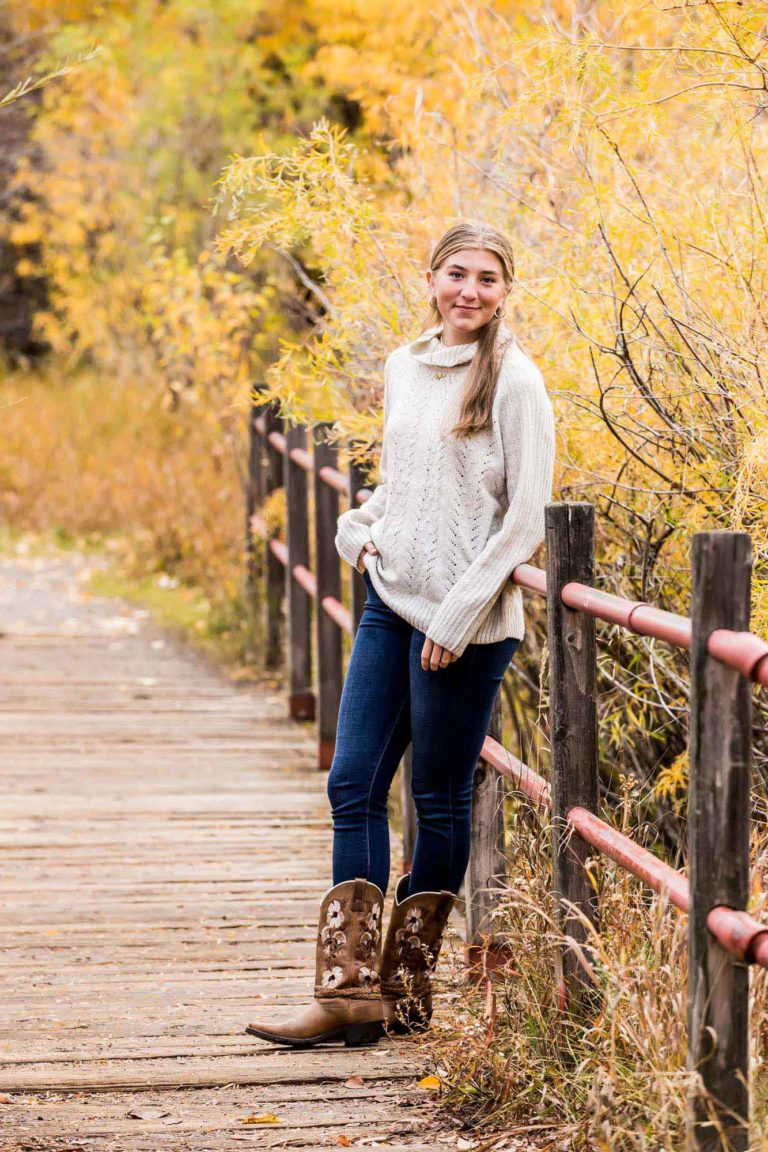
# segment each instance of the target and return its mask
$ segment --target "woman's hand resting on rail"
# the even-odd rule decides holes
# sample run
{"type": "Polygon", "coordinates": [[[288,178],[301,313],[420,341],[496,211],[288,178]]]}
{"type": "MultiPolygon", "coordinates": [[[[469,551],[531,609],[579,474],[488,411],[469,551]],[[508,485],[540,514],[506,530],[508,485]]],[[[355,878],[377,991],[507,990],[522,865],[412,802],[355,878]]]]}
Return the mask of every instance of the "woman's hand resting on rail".
{"type": "MultiPolygon", "coordinates": [[[[436,644],[427,637],[423,646],[421,654],[421,665],[423,670],[435,670],[447,666],[458,658],[456,654],[436,644]]],[[[362,548],[358,558],[357,569],[362,574],[365,570],[363,555],[366,551],[379,556],[379,551],[373,543],[369,541],[362,548]]]]}

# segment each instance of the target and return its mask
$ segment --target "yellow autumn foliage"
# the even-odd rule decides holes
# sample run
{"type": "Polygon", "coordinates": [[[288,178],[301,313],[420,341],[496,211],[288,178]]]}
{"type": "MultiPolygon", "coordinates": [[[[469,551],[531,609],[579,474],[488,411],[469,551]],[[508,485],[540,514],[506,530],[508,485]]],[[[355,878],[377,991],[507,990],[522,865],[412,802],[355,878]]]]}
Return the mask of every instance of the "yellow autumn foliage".
{"type": "MultiPolygon", "coordinates": [[[[541,366],[558,415],[558,498],[592,500],[598,513],[598,580],[602,588],[688,612],[691,533],[705,526],[749,530],[755,547],[753,627],[768,633],[768,402],[766,395],[765,65],[763,8],[753,1],[664,8],[609,3],[392,3],[266,2],[257,11],[232,0],[142,0],[134,5],[92,3],[55,17],[49,52],[58,59],[98,42],[99,56],[42,93],[30,152],[16,166],[16,211],[0,225],[19,250],[18,276],[43,278],[49,303],[38,313],[36,331],[65,377],[88,365],[120,384],[145,412],[144,393],[207,430],[209,448],[227,444],[222,470],[233,508],[242,502],[245,416],[250,382],[263,379],[289,419],[333,421],[335,439],[375,458],[381,431],[382,366],[387,352],[417,333],[427,316],[425,273],[431,245],[455,219],[477,216],[506,229],[516,249],[517,277],[508,315],[523,346],[541,366]]],[[[684,747],[679,657],[605,628],[600,648],[605,769],[643,774],[673,763],[684,747]]],[[[186,569],[206,581],[214,540],[194,535],[186,569]]],[[[165,509],[140,525],[161,551],[165,509]]],[[[188,484],[202,483],[190,458],[188,484]]],[[[140,451],[161,450],[149,435],[140,451]]]]}
{"type": "MultiPolygon", "coordinates": [[[[427,316],[425,272],[432,243],[458,218],[482,218],[508,231],[516,250],[517,277],[506,317],[544,374],[558,417],[557,497],[597,505],[599,587],[688,613],[691,536],[700,527],[748,530],[754,545],[753,629],[768,636],[768,267],[765,5],[754,0],[667,5],[571,0],[429,0],[264,0],[256,6],[237,0],[6,0],[7,17],[20,37],[46,29],[41,71],[99,52],[37,94],[29,148],[18,156],[0,235],[16,252],[15,277],[45,289],[34,332],[50,349],[44,362],[5,372],[0,390],[0,510],[13,527],[121,533],[135,568],[170,570],[220,601],[236,604],[243,572],[244,418],[252,382],[263,380],[289,419],[334,421],[337,443],[357,442],[374,460],[381,435],[382,368],[387,352],[417,334],[427,316]]],[[[469,1025],[421,1087],[525,1125],[547,1100],[556,1134],[574,1147],[678,1148],[684,1122],[683,936],[674,915],[603,861],[599,966],[607,1001],[578,1060],[558,1065],[550,1038],[560,1023],[545,950],[556,947],[540,916],[546,901],[548,829],[514,841],[511,927],[518,969],[507,990],[510,1027],[489,1039],[490,1019],[469,1025]]],[[[627,831],[645,810],[654,833],[682,844],[687,786],[687,655],[605,625],[598,653],[602,783],[627,831]]],[[[530,601],[529,636],[506,701],[521,755],[545,769],[548,747],[535,711],[547,707],[547,653],[539,604],[530,601]]],[[[764,1040],[754,1028],[756,1124],[765,1116],[764,1040]]],[[[756,702],[755,779],[766,780],[765,704],[756,702]]],[[[281,533],[286,503],[278,491],[259,510],[272,532],[281,533]]],[[[764,844],[752,899],[763,904],[764,844]]]]}
{"type": "Polygon", "coordinates": [[[248,263],[266,247],[311,249],[330,307],[308,341],[287,341],[267,379],[289,416],[336,420],[339,437],[376,436],[383,352],[417,331],[426,314],[423,275],[431,242],[456,217],[481,217],[509,230],[518,252],[519,281],[512,297],[517,334],[543,368],[560,415],[560,493],[594,500],[604,515],[608,560],[604,579],[642,598],[686,596],[686,579],[670,584],[662,549],[676,569],[684,564],[691,530],[706,527],[748,527],[758,556],[755,609],[757,627],[768,621],[764,571],[768,551],[765,375],[765,230],[760,225],[767,138],[759,108],[766,71],[758,55],[764,23],[760,4],[740,5],[738,26],[728,20],[723,4],[661,11],[594,4],[576,25],[540,14],[537,6],[429,6],[412,54],[414,7],[347,5],[337,21],[323,3],[312,7],[327,22],[329,42],[309,68],[335,67],[390,152],[385,178],[370,175],[379,137],[366,144],[323,120],[287,154],[270,151],[235,158],[221,177],[219,204],[229,201],[229,218],[216,243],[248,263]]]}

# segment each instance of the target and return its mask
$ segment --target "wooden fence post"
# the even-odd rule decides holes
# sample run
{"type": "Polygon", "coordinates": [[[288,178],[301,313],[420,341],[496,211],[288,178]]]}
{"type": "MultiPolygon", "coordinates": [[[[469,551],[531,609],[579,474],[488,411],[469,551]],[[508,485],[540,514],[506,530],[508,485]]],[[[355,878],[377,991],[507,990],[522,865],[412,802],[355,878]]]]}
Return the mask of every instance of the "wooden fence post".
{"type": "MultiPolygon", "coordinates": [[[[481,758],[475,768],[473,783],[471,850],[464,883],[467,929],[466,958],[470,979],[480,979],[485,971],[493,970],[507,955],[507,949],[500,946],[494,938],[492,914],[499,903],[502,892],[508,885],[508,869],[505,845],[504,798],[506,792],[505,778],[481,758]]],[[[501,694],[499,690],[494,701],[488,732],[493,739],[502,742],[501,694]]]]}
{"type": "MultiPolygon", "coordinates": [[[[282,617],[282,604],[285,591],[286,574],[283,566],[271,550],[268,536],[265,542],[266,557],[265,624],[264,664],[266,669],[276,669],[282,666],[284,660],[282,641],[283,626],[282,617]]],[[[272,402],[266,406],[264,413],[266,465],[265,497],[283,485],[283,454],[267,440],[271,431],[283,431],[283,422],[278,413],[277,402],[272,402]]]]}
{"type": "MultiPolygon", "coordinates": [[[[361,616],[367,593],[365,582],[362,574],[352,567],[351,586],[351,607],[353,622],[353,630],[356,630],[361,616]]],[[[361,508],[356,499],[356,492],[365,486],[364,469],[350,458],[348,473],[350,488],[350,509],[361,508]]]]}
{"type": "Polygon", "coordinates": [[[286,493],[286,532],[288,555],[288,568],[286,573],[289,635],[289,714],[293,720],[315,720],[315,698],[312,688],[312,644],[311,597],[292,575],[294,565],[310,566],[308,488],[307,474],[304,468],[290,457],[294,448],[306,449],[307,440],[306,429],[300,426],[289,427],[286,433],[286,453],[284,459],[284,478],[286,493]]]}
{"type": "Polygon", "coordinates": [[[412,792],[412,744],[409,744],[400,763],[402,838],[402,850],[401,873],[405,874],[411,871],[413,860],[417,827],[417,818],[415,805],[412,792]]]}
{"type": "MultiPolygon", "coordinates": [[[[550,727],[552,754],[552,807],[554,888],[557,898],[560,929],[578,944],[586,943],[590,934],[579,913],[594,925],[597,920],[597,896],[584,865],[591,851],[586,842],[566,826],[566,815],[575,805],[596,813],[598,801],[598,753],[596,699],[596,647],[594,618],[564,605],[561,598],[563,586],[572,581],[591,585],[594,574],[594,507],[586,503],[548,503],[546,510],[548,643],[550,656],[550,727]]],[[[562,951],[561,1005],[567,1012],[582,1017],[595,1006],[595,991],[574,949],[566,945],[562,951]]]]}
{"type": "Polygon", "coordinates": [[[263,389],[264,384],[255,384],[248,418],[248,465],[245,496],[245,562],[244,595],[247,630],[248,655],[252,660],[261,649],[261,639],[258,621],[258,607],[260,599],[261,560],[262,550],[257,547],[250,522],[264,495],[264,481],[263,470],[264,450],[263,439],[256,426],[256,420],[265,408],[257,393],[263,389]]]}
{"type": "Polygon", "coordinates": [[[316,614],[318,669],[318,769],[330,770],[334,754],[337,722],[343,679],[343,660],[341,628],[322,608],[323,597],[330,596],[341,601],[341,582],[340,559],[335,546],[335,537],[339,512],[339,499],[337,490],[324,483],[319,472],[324,466],[337,467],[337,448],[325,441],[324,434],[330,423],[317,424],[313,433],[316,578],[317,583],[316,614]]]}
{"type": "Polygon", "coordinates": [[[694,535],[690,713],[689,856],[690,885],[688,1007],[688,1067],[700,1072],[707,1095],[694,1097],[689,1107],[687,1141],[689,1152],[743,1152],[749,1145],[748,1041],[748,966],[724,950],[707,930],[706,919],[711,909],[720,904],[743,911],[748,898],[751,740],[751,685],[744,675],[709,656],[706,647],[710,633],[719,627],[743,632],[749,628],[751,549],[749,534],[712,531],[694,535]]]}

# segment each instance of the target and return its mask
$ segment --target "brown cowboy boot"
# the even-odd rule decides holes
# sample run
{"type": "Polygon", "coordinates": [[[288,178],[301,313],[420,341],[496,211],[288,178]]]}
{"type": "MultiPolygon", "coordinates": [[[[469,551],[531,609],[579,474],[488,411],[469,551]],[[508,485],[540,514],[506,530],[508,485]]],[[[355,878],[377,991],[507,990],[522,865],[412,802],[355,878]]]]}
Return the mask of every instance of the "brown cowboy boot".
{"type": "Polygon", "coordinates": [[[432,1015],[431,974],[436,966],[446,925],[455,900],[454,895],[448,891],[416,893],[401,899],[408,886],[409,874],[399,879],[382,954],[381,971],[381,988],[385,1027],[390,1031],[400,1033],[426,1030],[432,1015]]]}
{"type": "Polygon", "coordinates": [[[384,897],[377,886],[362,879],[341,883],[327,890],[322,899],[316,945],[316,978],[313,1003],[297,1017],[289,1021],[270,1024],[255,1023],[247,1025],[246,1032],[264,1039],[297,1047],[305,1047],[332,1040],[343,1040],[347,1047],[375,1044],[383,1032],[379,974],[381,949],[380,923],[384,897]]]}

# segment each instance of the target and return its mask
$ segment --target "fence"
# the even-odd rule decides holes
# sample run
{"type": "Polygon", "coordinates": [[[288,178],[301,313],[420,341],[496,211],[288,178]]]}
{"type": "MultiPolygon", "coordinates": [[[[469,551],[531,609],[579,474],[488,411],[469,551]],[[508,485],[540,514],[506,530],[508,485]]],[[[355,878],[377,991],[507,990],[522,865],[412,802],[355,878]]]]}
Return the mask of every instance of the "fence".
{"type": "MultiPolygon", "coordinates": [[[[597,923],[597,896],[584,864],[594,848],[613,859],[689,915],[688,1062],[701,1076],[706,1093],[691,1102],[687,1144],[691,1151],[746,1150],[749,1142],[748,964],[768,967],[768,928],[747,915],[749,856],[752,681],[768,686],[768,643],[749,631],[751,544],[745,533],[705,532],[694,536],[692,619],[593,589],[594,515],[592,505],[552,503],[546,509],[547,572],[523,563],[510,578],[527,591],[546,597],[550,674],[552,785],[502,748],[498,697],[474,779],[472,853],[465,881],[468,961],[493,953],[491,914],[506,883],[502,800],[505,780],[552,814],[553,880],[563,937],[560,1003],[564,1012],[580,1015],[594,1005],[595,992],[578,952],[597,923]],[[598,817],[598,751],[596,698],[596,618],[690,650],[690,706],[689,879],[598,817]]],[[[268,669],[282,665],[281,602],[287,596],[289,705],[291,718],[318,721],[318,769],[330,768],[343,679],[342,632],[354,635],[367,593],[361,574],[351,570],[351,611],[342,604],[341,563],[334,544],[341,494],[356,506],[370,497],[353,465],[347,477],[337,469],[337,449],[325,441],[326,424],[311,428],[312,453],[305,427],[284,428],[273,404],[253,406],[250,423],[250,482],[246,511],[249,596],[254,600],[258,566],[251,528],[265,536],[264,661],[268,669]],[[279,486],[286,488],[286,543],[269,536],[255,509],[279,486]],[[313,691],[311,601],[316,605],[317,694],[313,691]],[[314,495],[314,571],[310,570],[309,475],[314,495]]],[[[402,767],[405,857],[413,845],[414,821],[406,756],[402,767]]]]}

